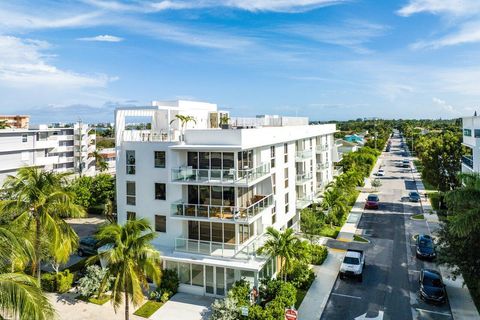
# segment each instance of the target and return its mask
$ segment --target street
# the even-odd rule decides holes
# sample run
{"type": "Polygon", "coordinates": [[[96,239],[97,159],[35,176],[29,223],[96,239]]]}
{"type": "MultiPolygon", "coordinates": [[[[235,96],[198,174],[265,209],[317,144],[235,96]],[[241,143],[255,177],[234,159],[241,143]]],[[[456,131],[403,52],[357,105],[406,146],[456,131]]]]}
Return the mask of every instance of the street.
{"type": "Polygon", "coordinates": [[[408,193],[417,189],[413,180],[411,169],[400,167],[400,161],[405,158],[400,148],[401,140],[396,136],[392,141],[391,152],[384,152],[380,158],[381,166],[385,171],[385,176],[379,178],[383,185],[377,189],[380,200],[380,208],[376,210],[365,210],[358,227],[371,243],[365,246],[366,263],[362,283],[352,280],[341,280],[337,278],[324,311],[320,319],[392,319],[396,320],[421,319],[452,319],[448,302],[442,306],[429,305],[421,300],[418,294],[419,286],[418,281],[421,268],[438,269],[435,263],[422,261],[415,257],[415,241],[414,236],[421,233],[430,234],[430,226],[423,220],[418,221],[412,220],[410,216],[422,213],[420,203],[413,203],[408,201],[408,193]]]}

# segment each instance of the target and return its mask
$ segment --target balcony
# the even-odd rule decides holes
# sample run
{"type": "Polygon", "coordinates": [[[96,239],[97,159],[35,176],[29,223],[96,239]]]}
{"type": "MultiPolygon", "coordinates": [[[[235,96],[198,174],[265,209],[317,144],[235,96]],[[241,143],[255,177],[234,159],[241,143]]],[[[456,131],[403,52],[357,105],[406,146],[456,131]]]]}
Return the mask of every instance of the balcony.
{"type": "Polygon", "coordinates": [[[467,166],[468,167],[473,170],[473,157],[471,156],[462,156],[462,159],[461,160],[463,165],[467,166]]]}
{"type": "Polygon", "coordinates": [[[189,184],[224,184],[245,185],[249,185],[261,178],[267,177],[270,173],[270,163],[266,162],[255,168],[239,170],[235,170],[234,168],[225,170],[217,169],[194,169],[191,167],[184,166],[177,169],[172,169],[171,178],[172,182],[175,182],[189,184]]]}
{"type": "Polygon", "coordinates": [[[193,253],[225,258],[232,258],[244,260],[248,260],[255,257],[266,258],[257,254],[257,250],[262,246],[265,241],[265,235],[261,235],[256,238],[251,239],[242,244],[234,244],[219,242],[198,240],[194,240],[181,237],[175,239],[175,251],[193,253]]]}
{"type": "Polygon", "coordinates": [[[299,197],[296,201],[296,208],[300,210],[305,208],[309,206],[313,201],[315,197],[314,198],[314,194],[311,194],[307,195],[303,195],[299,197]]]}
{"type": "Polygon", "coordinates": [[[307,182],[308,182],[313,179],[313,177],[312,173],[304,173],[300,174],[297,174],[296,177],[296,185],[301,185],[307,182]]]}
{"type": "Polygon", "coordinates": [[[74,162],[74,157],[64,157],[60,156],[59,158],[58,156],[58,162],[61,163],[74,162]]]}
{"type": "Polygon", "coordinates": [[[308,149],[309,150],[297,151],[296,154],[295,159],[297,162],[301,162],[311,158],[312,156],[312,150],[308,149]]]}
{"type": "Polygon", "coordinates": [[[330,163],[328,162],[324,163],[317,163],[316,168],[317,172],[320,171],[326,170],[330,167],[330,163]]]}
{"type": "Polygon", "coordinates": [[[341,166],[336,166],[334,167],[333,176],[335,177],[341,175],[343,172],[343,167],[341,166]]]}
{"type": "Polygon", "coordinates": [[[47,149],[54,148],[58,146],[58,141],[57,136],[49,136],[47,139],[43,140],[38,140],[34,142],[35,149],[47,149]]]}
{"type": "Polygon", "coordinates": [[[323,144],[325,145],[317,145],[316,148],[316,152],[319,153],[323,152],[328,151],[329,147],[327,144],[323,144]]]}
{"type": "Polygon", "coordinates": [[[189,219],[195,218],[204,219],[212,219],[235,222],[248,222],[261,213],[273,204],[273,194],[267,195],[269,196],[257,195],[252,200],[253,204],[247,207],[226,206],[216,205],[184,204],[181,200],[177,201],[172,204],[172,217],[179,217],[189,219]]]}
{"type": "Polygon", "coordinates": [[[73,145],[71,146],[59,146],[55,147],[54,152],[60,153],[65,152],[69,152],[74,151],[74,147],[73,145]]]}
{"type": "Polygon", "coordinates": [[[153,132],[150,130],[127,130],[123,132],[123,141],[142,142],[170,142],[174,141],[179,142],[179,133],[174,131],[173,134],[169,134],[165,131],[166,132],[153,132]]]}
{"type": "Polygon", "coordinates": [[[49,156],[47,157],[37,157],[35,160],[35,165],[52,165],[58,163],[58,156],[49,156]]]}

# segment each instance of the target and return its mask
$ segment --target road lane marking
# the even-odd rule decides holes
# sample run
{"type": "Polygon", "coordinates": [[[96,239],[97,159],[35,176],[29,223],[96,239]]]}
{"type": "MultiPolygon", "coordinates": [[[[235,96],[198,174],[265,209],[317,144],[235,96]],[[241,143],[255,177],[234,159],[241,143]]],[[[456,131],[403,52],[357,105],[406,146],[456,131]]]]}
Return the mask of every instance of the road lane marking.
{"type": "Polygon", "coordinates": [[[447,312],[442,312],[430,310],[422,309],[418,308],[414,308],[418,311],[421,312],[431,313],[440,315],[447,316],[451,317],[451,314],[447,312]]]}
{"type": "Polygon", "coordinates": [[[350,298],[357,299],[361,300],[363,298],[361,297],[355,296],[343,294],[337,293],[330,293],[333,295],[344,297],[350,298]]]}

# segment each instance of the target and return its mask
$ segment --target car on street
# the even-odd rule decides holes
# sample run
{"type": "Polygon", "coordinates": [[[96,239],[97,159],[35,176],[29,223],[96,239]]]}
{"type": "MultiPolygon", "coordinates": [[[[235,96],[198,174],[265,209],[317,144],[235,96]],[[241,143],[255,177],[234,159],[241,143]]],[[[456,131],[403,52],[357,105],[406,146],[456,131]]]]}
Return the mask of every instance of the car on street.
{"type": "Polygon", "coordinates": [[[369,194],[366,200],[365,207],[367,209],[378,209],[379,207],[379,198],[378,196],[374,194],[369,194]]]}
{"type": "Polygon", "coordinates": [[[385,173],[384,169],[379,169],[377,173],[377,176],[384,176],[385,174],[385,173]]]}
{"type": "Polygon", "coordinates": [[[419,202],[421,201],[421,197],[419,193],[412,191],[414,192],[410,192],[408,196],[409,197],[409,201],[412,202],[419,202]]]}
{"type": "Polygon", "coordinates": [[[402,167],[407,168],[411,167],[410,166],[410,161],[408,160],[403,160],[402,163],[402,167]]]}
{"type": "Polygon", "coordinates": [[[82,257],[87,256],[91,256],[97,254],[98,245],[97,247],[98,241],[93,237],[89,236],[87,237],[81,238],[79,242],[79,247],[77,251],[78,256],[82,257]]]}
{"type": "Polygon", "coordinates": [[[432,260],[436,258],[436,252],[432,237],[428,235],[422,235],[422,234],[417,236],[416,245],[416,257],[419,258],[427,259],[432,260]]]}
{"type": "Polygon", "coordinates": [[[354,250],[348,249],[346,253],[343,261],[341,265],[339,275],[340,279],[344,279],[346,277],[352,277],[356,278],[360,283],[363,279],[363,271],[365,264],[365,258],[363,250],[354,250]]]}
{"type": "Polygon", "coordinates": [[[429,269],[421,269],[419,281],[420,287],[419,294],[422,300],[432,303],[437,304],[442,304],[446,302],[447,298],[445,287],[441,275],[438,271],[429,269]]]}

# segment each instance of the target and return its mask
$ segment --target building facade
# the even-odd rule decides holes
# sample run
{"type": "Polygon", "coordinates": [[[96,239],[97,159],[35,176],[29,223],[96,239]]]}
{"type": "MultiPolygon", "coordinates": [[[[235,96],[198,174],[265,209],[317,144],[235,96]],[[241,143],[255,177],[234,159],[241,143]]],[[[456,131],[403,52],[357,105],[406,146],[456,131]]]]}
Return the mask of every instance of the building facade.
{"type": "Polygon", "coordinates": [[[297,118],[264,116],[255,118],[232,118],[228,126],[219,122],[229,113],[217,110],[216,104],[184,101],[154,102],[152,107],[120,108],[116,110],[117,192],[118,219],[121,224],[130,218],[147,218],[159,234],[153,244],[161,251],[165,268],[177,270],[180,280],[180,291],[202,295],[223,296],[236,280],[244,279],[257,286],[260,279],[273,276],[277,269],[276,262],[256,254],[257,250],[263,243],[267,226],[281,229],[298,227],[300,210],[310,205],[333,178],[333,157],[335,125],[308,125],[308,118],[297,118]],[[135,118],[148,119],[150,130],[129,130],[128,120],[135,122],[135,118]],[[191,116],[196,120],[183,123],[178,121],[177,115],[191,116]]]}
{"type": "Polygon", "coordinates": [[[0,186],[8,175],[14,175],[19,168],[26,166],[34,166],[57,172],[70,172],[85,175],[95,175],[95,162],[93,158],[90,154],[95,150],[95,134],[92,134],[86,124],[77,123],[73,127],[65,128],[50,128],[46,125],[41,125],[25,129],[16,129],[8,128],[0,130],[0,186]]]}
{"type": "MultiPolygon", "coordinates": [[[[106,148],[104,149],[98,150],[99,155],[102,157],[105,162],[106,162],[107,166],[106,170],[100,173],[105,173],[113,175],[115,174],[116,156],[116,152],[115,148],[106,148]]],[[[101,171],[100,168],[97,168],[97,171],[101,171]]]]}
{"type": "Polygon", "coordinates": [[[9,128],[24,129],[28,129],[29,125],[29,116],[25,115],[0,115],[0,122],[4,122],[7,127],[9,128]]]}
{"type": "Polygon", "coordinates": [[[480,172],[480,116],[474,116],[472,117],[466,117],[462,118],[463,130],[463,140],[462,144],[466,147],[467,153],[462,156],[462,172],[467,173],[480,172]]]}

